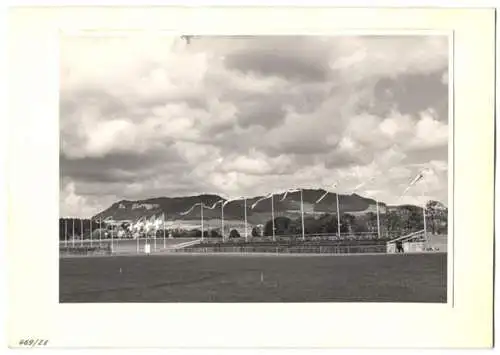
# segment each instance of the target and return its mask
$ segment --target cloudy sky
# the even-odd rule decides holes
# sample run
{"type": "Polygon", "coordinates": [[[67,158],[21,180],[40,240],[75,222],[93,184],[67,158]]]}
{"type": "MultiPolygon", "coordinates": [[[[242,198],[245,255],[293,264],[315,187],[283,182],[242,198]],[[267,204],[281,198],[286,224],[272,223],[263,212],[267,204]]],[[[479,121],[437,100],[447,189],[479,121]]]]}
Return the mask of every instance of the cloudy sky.
{"type": "Polygon", "coordinates": [[[233,37],[199,37],[186,41],[176,37],[94,37],[66,37],[62,42],[60,108],[61,149],[60,157],[61,183],[60,203],[62,216],[89,216],[122,199],[134,200],[152,197],[216,193],[229,197],[258,195],[291,187],[325,187],[339,179],[339,191],[345,192],[371,177],[376,179],[360,193],[373,196],[387,203],[420,202],[423,191],[427,197],[447,203],[448,141],[448,45],[446,37],[431,36],[233,37]],[[433,172],[426,176],[425,183],[410,191],[405,198],[398,200],[408,181],[424,167],[431,167],[433,172]]]}

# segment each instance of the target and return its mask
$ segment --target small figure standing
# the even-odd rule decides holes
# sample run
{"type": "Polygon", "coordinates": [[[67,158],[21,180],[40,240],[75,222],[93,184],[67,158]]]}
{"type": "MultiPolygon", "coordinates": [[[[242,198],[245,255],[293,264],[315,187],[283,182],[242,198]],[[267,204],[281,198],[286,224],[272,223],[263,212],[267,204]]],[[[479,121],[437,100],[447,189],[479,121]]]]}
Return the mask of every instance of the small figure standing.
{"type": "Polygon", "coordinates": [[[397,242],[396,240],[396,249],[397,253],[404,253],[403,245],[402,241],[398,240],[397,242]]]}

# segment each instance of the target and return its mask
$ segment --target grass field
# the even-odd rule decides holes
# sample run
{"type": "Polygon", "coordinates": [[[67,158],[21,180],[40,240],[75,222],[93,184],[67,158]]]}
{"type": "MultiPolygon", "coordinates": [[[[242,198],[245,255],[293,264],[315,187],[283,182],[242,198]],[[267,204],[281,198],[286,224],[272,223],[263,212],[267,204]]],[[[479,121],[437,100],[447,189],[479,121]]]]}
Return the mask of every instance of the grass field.
{"type": "Polygon", "coordinates": [[[446,302],[447,276],[447,254],[366,255],[346,256],[279,256],[179,255],[169,255],[97,257],[60,259],[60,302],[331,302],[446,302]]]}

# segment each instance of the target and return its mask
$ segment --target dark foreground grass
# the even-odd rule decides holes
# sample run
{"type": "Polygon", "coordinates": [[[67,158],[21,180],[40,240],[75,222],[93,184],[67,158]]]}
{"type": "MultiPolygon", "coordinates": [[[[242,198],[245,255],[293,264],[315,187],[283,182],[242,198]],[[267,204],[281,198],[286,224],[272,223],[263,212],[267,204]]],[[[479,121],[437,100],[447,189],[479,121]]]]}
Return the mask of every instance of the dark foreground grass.
{"type": "Polygon", "coordinates": [[[332,302],[446,302],[447,275],[447,254],[414,254],[410,255],[307,256],[302,257],[288,256],[241,256],[219,255],[181,255],[73,258],[60,260],[60,302],[332,302]]]}

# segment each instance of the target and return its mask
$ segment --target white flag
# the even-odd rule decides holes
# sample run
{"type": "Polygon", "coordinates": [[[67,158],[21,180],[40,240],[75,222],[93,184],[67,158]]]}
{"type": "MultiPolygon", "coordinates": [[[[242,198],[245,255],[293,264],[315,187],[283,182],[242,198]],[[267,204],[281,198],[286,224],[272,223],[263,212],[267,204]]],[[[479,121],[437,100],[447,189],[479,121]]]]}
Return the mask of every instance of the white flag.
{"type": "Polygon", "coordinates": [[[314,202],[317,203],[318,203],[324,199],[329,193],[328,191],[326,192],[316,201],[314,202]]]}
{"type": "Polygon", "coordinates": [[[196,207],[202,205],[202,203],[197,203],[195,204],[188,210],[184,212],[183,212],[179,214],[183,216],[188,214],[196,207]]]}
{"type": "Polygon", "coordinates": [[[285,200],[287,195],[288,195],[288,193],[298,192],[301,190],[297,188],[291,188],[293,189],[286,190],[283,195],[283,196],[280,200],[280,201],[284,201],[285,200]]]}
{"type": "Polygon", "coordinates": [[[352,190],[351,194],[353,194],[361,188],[366,185],[374,181],[375,179],[375,177],[372,177],[370,178],[366,181],[359,184],[352,190]]]}
{"type": "Polygon", "coordinates": [[[273,193],[268,194],[267,196],[263,197],[255,202],[256,203],[252,204],[251,209],[254,209],[259,202],[263,201],[272,197],[273,195],[273,193]]]}
{"type": "Polygon", "coordinates": [[[214,203],[211,207],[206,207],[209,209],[213,209],[219,204],[223,204],[224,202],[224,200],[222,199],[214,203]]]}
{"type": "Polygon", "coordinates": [[[426,169],[425,169],[421,171],[410,181],[410,182],[400,197],[401,198],[408,192],[410,188],[416,184],[424,178],[424,174],[426,171],[426,169]]]}
{"type": "Polygon", "coordinates": [[[161,228],[163,224],[164,215],[162,212],[162,215],[157,218],[154,222],[154,225],[155,229],[161,229],[161,228]]]}
{"type": "Polygon", "coordinates": [[[142,216],[134,223],[133,228],[135,230],[140,231],[145,224],[146,217],[144,216],[142,216]]]}
{"type": "MultiPolygon", "coordinates": [[[[324,199],[324,198],[331,192],[327,191],[314,203],[318,203],[324,199]]],[[[337,182],[335,182],[332,186],[332,187],[334,190],[337,186],[337,182]]]]}
{"type": "Polygon", "coordinates": [[[153,215],[147,220],[146,225],[146,230],[149,231],[155,226],[156,222],[156,215],[153,215]]]}

